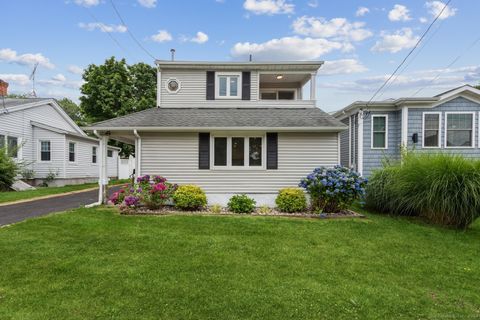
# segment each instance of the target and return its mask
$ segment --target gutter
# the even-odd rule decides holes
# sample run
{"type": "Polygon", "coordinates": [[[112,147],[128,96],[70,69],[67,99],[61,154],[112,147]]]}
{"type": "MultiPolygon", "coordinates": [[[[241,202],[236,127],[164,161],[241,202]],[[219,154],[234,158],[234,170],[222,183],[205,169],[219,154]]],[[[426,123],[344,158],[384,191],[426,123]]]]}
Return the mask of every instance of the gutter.
{"type": "Polygon", "coordinates": [[[149,132],[195,132],[218,131],[232,130],[233,131],[265,131],[288,132],[336,132],[346,130],[348,126],[334,126],[330,127],[84,127],[84,130],[87,130],[95,132],[98,130],[105,131],[133,131],[136,138],[139,138],[138,130],[149,132]]]}

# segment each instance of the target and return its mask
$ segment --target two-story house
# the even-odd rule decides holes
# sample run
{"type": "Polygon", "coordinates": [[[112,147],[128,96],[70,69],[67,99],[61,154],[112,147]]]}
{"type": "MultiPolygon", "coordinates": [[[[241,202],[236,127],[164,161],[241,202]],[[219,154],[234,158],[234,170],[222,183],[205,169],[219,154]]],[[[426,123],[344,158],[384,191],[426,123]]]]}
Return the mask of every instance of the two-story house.
{"type": "Polygon", "coordinates": [[[341,133],[341,164],[355,169],[365,176],[369,176],[374,169],[381,168],[383,160],[398,161],[401,157],[401,146],[416,152],[439,152],[459,154],[469,157],[480,157],[480,90],[470,86],[465,85],[431,97],[408,97],[391,100],[369,102],[363,101],[357,101],[333,114],[339,120],[348,126],[348,130],[341,133]]]}
{"type": "Polygon", "coordinates": [[[175,184],[197,184],[204,189],[210,203],[225,204],[233,194],[245,193],[255,198],[258,204],[272,205],[279,188],[297,186],[300,180],[318,166],[334,166],[340,162],[340,132],[348,127],[316,107],[316,75],[323,62],[206,62],[156,61],[158,69],[157,86],[157,105],[149,109],[121,117],[97,123],[85,128],[103,137],[103,146],[109,138],[136,145],[136,175],[162,175],[175,184]]]}

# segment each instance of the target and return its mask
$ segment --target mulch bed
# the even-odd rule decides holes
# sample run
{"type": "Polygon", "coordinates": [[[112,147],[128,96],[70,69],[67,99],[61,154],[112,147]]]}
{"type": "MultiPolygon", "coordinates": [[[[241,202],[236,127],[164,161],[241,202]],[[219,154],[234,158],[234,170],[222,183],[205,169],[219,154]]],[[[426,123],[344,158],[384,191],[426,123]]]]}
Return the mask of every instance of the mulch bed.
{"type": "Polygon", "coordinates": [[[314,214],[309,212],[301,213],[290,213],[280,212],[274,209],[272,209],[266,213],[262,212],[258,209],[252,213],[248,214],[241,214],[230,212],[224,208],[221,212],[214,212],[205,210],[197,211],[179,211],[170,206],[166,206],[156,210],[151,210],[147,208],[121,208],[120,211],[122,215],[161,215],[165,216],[170,215],[204,215],[208,216],[219,215],[235,215],[266,216],[292,217],[301,218],[326,219],[358,218],[365,218],[365,216],[352,210],[346,210],[336,213],[328,213],[314,214]]]}

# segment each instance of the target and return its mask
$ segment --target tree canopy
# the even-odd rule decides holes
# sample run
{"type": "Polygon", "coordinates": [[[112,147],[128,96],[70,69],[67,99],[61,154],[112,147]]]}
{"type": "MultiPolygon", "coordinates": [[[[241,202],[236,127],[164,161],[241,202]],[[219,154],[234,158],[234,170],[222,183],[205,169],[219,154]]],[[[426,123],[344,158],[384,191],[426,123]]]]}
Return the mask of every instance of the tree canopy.
{"type": "Polygon", "coordinates": [[[84,119],[83,115],[80,110],[80,108],[76,103],[71,100],[67,98],[64,98],[60,100],[57,100],[58,103],[62,108],[76,124],[80,126],[84,125],[84,119]]]}

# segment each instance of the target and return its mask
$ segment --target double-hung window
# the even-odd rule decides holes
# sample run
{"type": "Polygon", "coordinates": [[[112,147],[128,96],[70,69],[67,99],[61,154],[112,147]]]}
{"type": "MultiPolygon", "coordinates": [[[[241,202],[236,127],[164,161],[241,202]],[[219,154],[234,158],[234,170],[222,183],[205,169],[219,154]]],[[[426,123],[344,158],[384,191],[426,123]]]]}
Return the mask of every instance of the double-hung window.
{"type": "Polygon", "coordinates": [[[440,147],[440,139],[441,117],[441,113],[437,112],[424,112],[423,115],[423,148],[436,148],[440,147]]]}
{"type": "Polygon", "coordinates": [[[95,163],[93,164],[97,163],[97,147],[93,146],[92,149],[92,163],[95,163]]]}
{"type": "Polygon", "coordinates": [[[51,142],[49,141],[40,141],[40,160],[43,161],[51,161],[51,142]]]}
{"type": "Polygon", "coordinates": [[[373,115],[371,120],[372,124],[371,149],[388,149],[388,115],[373,115]]]}
{"type": "Polygon", "coordinates": [[[17,158],[18,156],[18,138],[16,137],[7,136],[7,143],[8,155],[13,158],[17,158]]]}
{"type": "Polygon", "coordinates": [[[241,73],[218,73],[216,79],[216,98],[223,99],[241,99],[241,73]]]}
{"type": "Polygon", "coordinates": [[[474,143],[474,137],[473,133],[474,123],[474,112],[466,112],[450,113],[446,112],[446,141],[445,146],[453,148],[457,147],[473,147],[474,143]]]}
{"type": "Polygon", "coordinates": [[[264,164],[264,158],[263,154],[264,148],[264,136],[213,136],[213,144],[212,159],[214,168],[263,168],[264,164]]]}
{"type": "Polygon", "coordinates": [[[76,158],[75,151],[75,143],[73,142],[69,142],[69,162],[75,162],[75,156],[76,158]]]}

